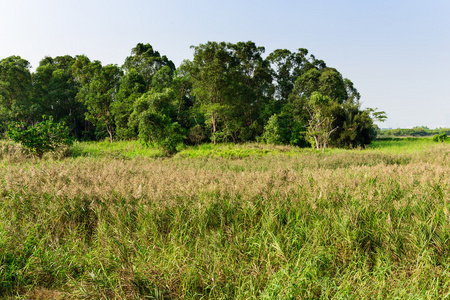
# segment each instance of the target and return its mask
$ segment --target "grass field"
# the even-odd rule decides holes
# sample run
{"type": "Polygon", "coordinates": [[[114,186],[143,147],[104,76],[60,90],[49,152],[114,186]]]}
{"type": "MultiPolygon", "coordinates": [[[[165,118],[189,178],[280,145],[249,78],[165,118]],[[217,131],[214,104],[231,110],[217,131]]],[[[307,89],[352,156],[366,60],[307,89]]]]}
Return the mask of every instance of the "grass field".
{"type": "Polygon", "coordinates": [[[44,157],[42,161],[27,157],[6,142],[0,145],[0,299],[444,299],[450,297],[450,144],[433,143],[428,139],[378,140],[366,150],[331,149],[323,154],[293,147],[252,144],[185,147],[172,158],[162,157],[158,150],[145,148],[134,142],[76,144],[69,157],[62,158],[63,154],[44,157]]]}

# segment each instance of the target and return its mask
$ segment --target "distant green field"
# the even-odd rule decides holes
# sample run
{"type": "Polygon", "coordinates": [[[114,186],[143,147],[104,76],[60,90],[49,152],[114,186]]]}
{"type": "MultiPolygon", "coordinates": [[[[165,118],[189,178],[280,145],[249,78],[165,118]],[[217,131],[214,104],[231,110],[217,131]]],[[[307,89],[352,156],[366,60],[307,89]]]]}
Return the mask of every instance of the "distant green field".
{"type": "Polygon", "coordinates": [[[380,151],[390,153],[405,153],[403,152],[409,153],[418,152],[429,149],[431,147],[436,146],[436,143],[431,140],[431,138],[393,138],[391,139],[382,139],[376,140],[369,145],[368,149],[380,151]]]}
{"type": "Polygon", "coordinates": [[[158,149],[144,147],[137,142],[79,143],[70,151],[44,156],[42,162],[22,153],[16,146],[0,141],[0,299],[446,299],[450,293],[450,144],[435,143],[428,139],[378,140],[364,150],[327,149],[325,154],[295,147],[254,144],[237,145],[229,144],[184,147],[173,157],[164,157],[158,149]]]}

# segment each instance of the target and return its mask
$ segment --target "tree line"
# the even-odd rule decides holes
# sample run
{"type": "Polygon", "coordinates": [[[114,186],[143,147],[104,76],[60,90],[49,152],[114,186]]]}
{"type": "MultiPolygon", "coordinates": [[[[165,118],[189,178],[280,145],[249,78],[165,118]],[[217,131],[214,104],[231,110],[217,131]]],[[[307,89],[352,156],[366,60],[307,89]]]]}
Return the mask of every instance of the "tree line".
{"type": "Polygon", "coordinates": [[[378,133],[378,137],[428,137],[437,135],[441,134],[450,135],[450,128],[441,128],[431,129],[426,126],[415,126],[417,127],[409,128],[386,129],[381,129],[378,133]]]}
{"type": "Polygon", "coordinates": [[[28,61],[18,56],[10,56],[0,61],[0,120],[0,133],[4,135],[10,122],[22,122],[31,126],[41,122],[43,114],[58,122],[64,122],[72,136],[79,140],[98,140],[106,138],[110,140],[139,139],[146,143],[155,143],[168,152],[174,152],[178,143],[195,144],[203,143],[261,141],[277,144],[289,144],[323,149],[328,146],[339,147],[364,147],[376,137],[377,127],[374,123],[375,119],[383,120],[386,114],[369,109],[361,109],[359,93],[350,80],[343,77],[339,71],[326,65],[325,61],[317,59],[304,48],[294,52],[284,49],[278,49],[266,56],[264,47],[260,47],[251,41],[235,43],[213,42],[192,46],[194,54],[193,60],[185,60],[177,69],[172,61],[157,51],[149,44],[137,44],[122,65],[104,65],[98,60],[91,61],[86,55],[45,57],[33,73],[28,61]]]}

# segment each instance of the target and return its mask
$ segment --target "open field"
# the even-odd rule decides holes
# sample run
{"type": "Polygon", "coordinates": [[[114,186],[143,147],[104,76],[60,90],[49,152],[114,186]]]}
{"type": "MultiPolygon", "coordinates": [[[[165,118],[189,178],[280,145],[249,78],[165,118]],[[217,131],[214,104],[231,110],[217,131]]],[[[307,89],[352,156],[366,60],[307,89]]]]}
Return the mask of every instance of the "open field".
{"type": "Polygon", "coordinates": [[[138,143],[88,143],[75,145],[74,157],[38,161],[2,147],[0,166],[0,298],[7,299],[442,299],[450,297],[450,144],[434,143],[427,139],[396,141],[377,141],[367,150],[329,150],[323,155],[304,149],[253,144],[238,146],[230,145],[189,147],[171,158],[160,157],[158,150],[142,148],[138,143]]]}

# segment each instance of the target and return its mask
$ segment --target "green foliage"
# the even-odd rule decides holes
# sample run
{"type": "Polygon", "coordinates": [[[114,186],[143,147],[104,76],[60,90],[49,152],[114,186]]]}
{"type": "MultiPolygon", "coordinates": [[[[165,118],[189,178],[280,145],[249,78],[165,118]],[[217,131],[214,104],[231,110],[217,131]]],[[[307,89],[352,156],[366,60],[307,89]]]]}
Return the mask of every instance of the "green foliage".
{"type": "Polygon", "coordinates": [[[161,56],[159,52],[154,50],[150,44],[145,44],[139,43],[131,50],[131,56],[126,58],[122,68],[127,73],[133,69],[143,76],[147,88],[151,85],[154,75],[162,68],[166,66],[173,71],[175,70],[175,65],[165,55],[161,56]]]}
{"type": "Polygon", "coordinates": [[[333,114],[335,117],[334,125],[338,127],[335,133],[332,134],[331,139],[331,145],[335,147],[344,148],[354,148],[358,147],[363,148],[377,138],[377,126],[375,125],[371,116],[372,110],[370,109],[361,110],[358,103],[346,102],[344,104],[335,106],[333,109],[333,114]]]}
{"type": "Polygon", "coordinates": [[[331,134],[339,127],[334,127],[333,123],[336,117],[331,113],[329,108],[337,104],[336,102],[331,100],[328,96],[324,96],[317,92],[313,92],[313,93],[306,103],[306,109],[309,116],[306,136],[314,149],[324,152],[329,143],[331,134]]]}
{"type": "Polygon", "coordinates": [[[170,89],[166,89],[162,92],[157,92],[151,91],[145,94],[136,101],[133,112],[130,117],[130,125],[137,128],[139,139],[146,144],[154,144],[160,147],[166,155],[174,155],[177,151],[176,146],[183,141],[185,137],[185,131],[178,122],[174,122],[171,117],[175,114],[175,111],[173,101],[175,97],[173,91],[170,89]]]}
{"type": "Polygon", "coordinates": [[[424,137],[428,136],[430,137],[444,133],[448,136],[449,134],[450,136],[450,128],[442,128],[430,129],[425,126],[416,126],[418,127],[410,128],[386,129],[382,130],[378,133],[380,137],[409,137],[407,136],[416,137],[424,137]]]}
{"type": "Polygon", "coordinates": [[[133,110],[133,105],[140,96],[146,91],[145,86],[146,84],[142,75],[138,73],[135,69],[132,69],[121,78],[119,91],[115,97],[115,101],[111,105],[111,114],[113,115],[116,128],[116,136],[120,139],[128,139],[136,137],[136,131],[128,126],[130,116],[133,110]]]}
{"type": "Polygon", "coordinates": [[[80,84],[77,80],[75,74],[78,71],[74,64],[79,63],[79,57],[64,56],[50,57],[45,57],[40,63],[33,75],[33,84],[32,97],[39,109],[35,115],[37,120],[44,114],[52,116],[56,122],[63,122],[69,127],[70,133],[78,138],[82,138],[82,133],[85,129],[85,108],[84,103],[78,101],[77,96],[80,91],[80,84]]]}
{"type": "Polygon", "coordinates": [[[21,144],[23,148],[29,151],[34,155],[41,159],[44,154],[48,152],[54,151],[58,148],[64,145],[69,146],[73,145],[73,139],[69,137],[69,132],[67,127],[63,124],[54,122],[52,117],[47,118],[43,117],[43,121],[33,126],[28,126],[24,123],[20,123],[14,122],[9,125],[9,131],[5,134],[14,141],[21,144]]]}
{"type": "Polygon", "coordinates": [[[303,140],[302,134],[300,132],[301,127],[296,123],[293,122],[292,117],[285,113],[275,114],[270,117],[264,129],[264,133],[261,138],[268,144],[280,145],[284,144],[285,145],[290,144],[295,145],[299,145],[299,140],[303,140]]]}
{"type": "Polygon", "coordinates": [[[189,71],[192,82],[192,93],[196,100],[195,104],[203,115],[206,124],[211,130],[211,139],[213,143],[231,140],[235,143],[253,139],[262,132],[263,124],[260,119],[260,112],[265,102],[267,102],[272,80],[269,63],[262,58],[264,47],[258,47],[252,42],[232,44],[223,42],[219,43],[209,42],[195,47],[194,60],[185,64],[189,71]]]}
{"type": "Polygon", "coordinates": [[[194,53],[193,59],[184,61],[179,68],[148,44],[139,43],[134,47],[122,66],[112,65],[102,66],[101,61],[90,61],[85,55],[71,56],[44,57],[33,75],[29,63],[15,55],[0,61],[0,119],[5,121],[0,127],[0,135],[6,130],[6,124],[13,121],[31,124],[37,123],[43,114],[52,116],[56,122],[66,122],[71,134],[81,140],[126,140],[139,138],[146,143],[158,143],[168,153],[174,152],[175,146],[184,135],[186,144],[235,142],[240,143],[264,139],[267,143],[303,146],[311,144],[317,147],[363,147],[375,139],[377,128],[373,121],[384,121],[387,114],[370,109],[360,110],[360,94],[349,79],[343,77],[341,73],[302,48],[292,52],[286,49],[277,49],[266,56],[264,47],[258,46],[252,41],[232,43],[210,41],[193,47],[194,53]],[[311,103],[316,94],[322,94],[327,103],[311,103]]]}
{"type": "Polygon", "coordinates": [[[191,144],[197,145],[205,141],[206,136],[204,128],[199,124],[198,124],[189,129],[188,139],[191,144]]]}
{"type": "Polygon", "coordinates": [[[171,119],[167,116],[156,112],[147,111],[140,113],[139,120],[139,138],[145,143],[153,143],[160,147],[166,155],[172,155],[176,153],[178,144],[182,142],[185,137],[185,132],[177,122],[171,122],[171,119]]]}
{"type": "Polygon", "coordinates": [[[91,82],[86,87],[86,94],[83,100],[87,110],[85,114],[87,120],[88,120],[98,127],[104,130],[108,133],[110,141],[112,142],[115,131],[114,117],[112,111],[115,98],[119,90],[121,76],[123,74],[119,67],[115,65],[108,65],[98,69],[91,82]]]}
{"type": "Polygon", "coordinates": [[[440,143],[445,142],[450,140],[450,139],[447,135],[446,133],[443,133],[433,136],[432,140],[435,142],[442,142],[440,143]]]}
{"type": "Polygon", "coordinates": [[[30,96],[32,85],[32,77],[30,71],[31,66],[29,62],[19,56],[11,56],[0,60],[0,120],[2,121],[0,124],[0,134],[7,130],[6,124],[12,121],[27,122],[31,121],[33,113],[38,109],[38,105],[32,101],[30,96]]]}

